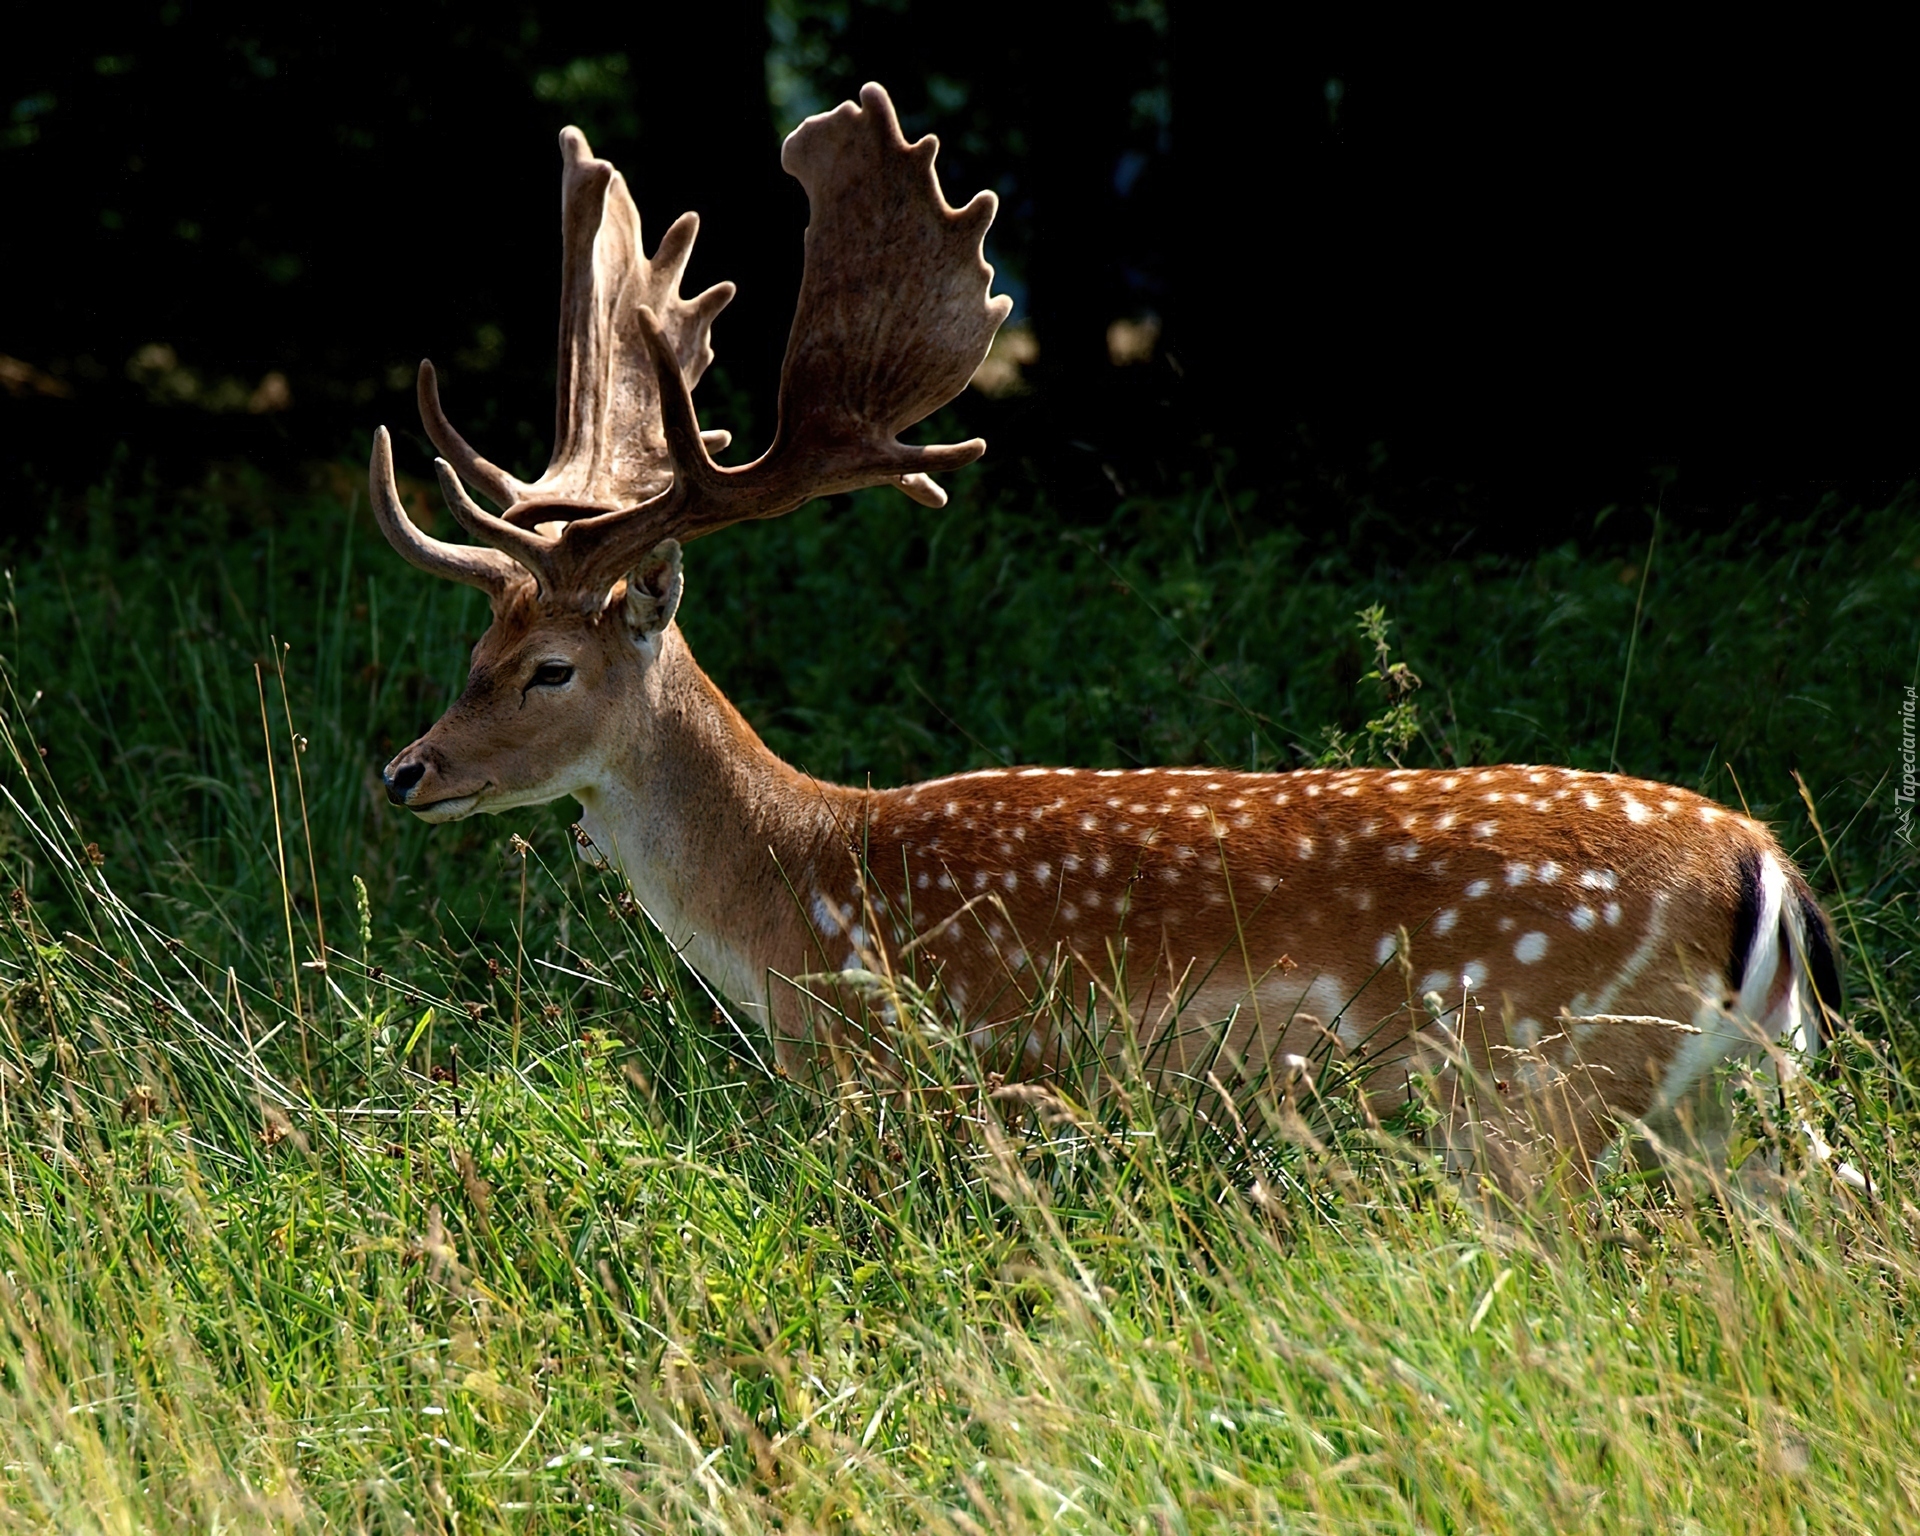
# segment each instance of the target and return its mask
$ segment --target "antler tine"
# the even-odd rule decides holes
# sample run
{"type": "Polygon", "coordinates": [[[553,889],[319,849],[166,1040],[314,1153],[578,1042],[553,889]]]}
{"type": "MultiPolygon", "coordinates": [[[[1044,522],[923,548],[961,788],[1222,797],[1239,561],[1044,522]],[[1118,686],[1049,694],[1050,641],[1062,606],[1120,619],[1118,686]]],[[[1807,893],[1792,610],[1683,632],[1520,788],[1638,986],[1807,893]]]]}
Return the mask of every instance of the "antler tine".
{"type": "Polygon", "coordinates": [[[419,410],[429,438],[444,457],[453,464],[461,477],[503,508],[509,507],[526,496],[529,488],[515,477],[500,469],[473,449],[453,427],[443,411],[438,394],[436,372],[430,360],[423,359],[419,368],[417,391],[419,410]]]}
{"type": "MultiPolygon", "coordinates": [[[[583,133],[569,126],[560,136],[563,170],[561,316],[554,444],[549,464],[538,481],[523,482],[483,457],[453,428],[441,406],[434,367],[423,360],[418,383],[419,406],[429,437],[460,478],[503,508],[505,521],[518,529],[594,516],[656,495],[671,483],[672,471],[659,421],[660,407],[655,375],[643,341],[634,335],[634,312],[645,305],[659,313],[689,389],[713,361],[712,321],[736,293],[733,283],[719,283],[689,299],[678,291],[700,225],[696,214],[684,214],[670,226],[651,260],[644,254],[639,216],[623,177],[606,161],[595,158],[583,133]]],[[[521,545],[503,545],[498,527],[463,520],[478,536],[522,559],[521,545]]]]}
{"type": "Polygon", "coordinates": [[[530,508],[509,513],[516,523],[536,520],[532,505],[566,508],[559,520],[586,516],[648,499],[668,487],[672,472],[659,422],[660,406],[653,370],[642,341],[633,334],[635,312],[643,306],[653,308],[669,332],[679,364],[691,388],[712,361],[711,324],[736,291],[731,283],[720,283],[689,299],[678,291],[699,227],[697,215],[684,214],[670,226],[651,259],[644,252],[640,218],[624,178],[606,161],[594,158],[584,135],[573,127],[563,131],[563,265],[555,442],[549,468],[523,492],[530,508]]]}
{"type": "Polygon", "coordinates": [[[401,502],[395,481],[390,437],[384,425],[376,430],[369,470],[370,499],[378,522],[389,543],[410,563],[424,571],[482,589],[496,597],[520,575],[521,568],[511,557],[495,549],[447,544],[422,533],[408,517],[401,502]]]}
{"type": "Polygon", "coordinates": [[[820,495],[891,483],[923,505],[942,506],[946,496],[928,474],[970,464],[985,451],[984,441],[921,447],[901,443],[897,436],[964,390],[1012,305],[1008,297],[989,298],[992,274],[981,245],[998,205],[994,193],[984,190],[958,211],[946,203],[932,166],[939,145],[931,135],[908,145],[884,89],[869,83],[859,100],[805,121],[787,140],[782,163],[807,189],[813,216],[807,232],[805,274],[781,379],[778,430],[766,455],[742,469],[721,469],[708,457],[691,403],[689,379],[660,315],[647,306],[635,310],[635,331],[651,357],[667,454],[675,475],[671,488],[637,506],[570,524],[561,541],[577,562],[573,579],[603,579],[668,536],[687,541],[736,522],[781,515],[820,495]]]}
{"type": "Polygon", "coordinates": [[[553,541],[537,532],[526,530],[488,512],[470,498],[449,463],[442,458],[435,460],[435,469],[445,499],[456,520],[473,536],[509,558],[534,578],[543,592],[555,591],[557,585],[553,541]]]}

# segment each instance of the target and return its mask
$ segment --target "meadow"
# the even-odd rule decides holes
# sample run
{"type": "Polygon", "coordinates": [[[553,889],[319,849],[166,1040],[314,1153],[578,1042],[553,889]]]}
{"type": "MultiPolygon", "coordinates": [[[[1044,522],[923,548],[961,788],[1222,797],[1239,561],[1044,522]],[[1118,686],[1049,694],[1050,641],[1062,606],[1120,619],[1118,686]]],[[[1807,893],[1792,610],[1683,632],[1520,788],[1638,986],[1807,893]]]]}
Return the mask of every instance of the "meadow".
{"type": "Polygon", "coordinates": [[[574,858],[566,805],[428,829],[384,805],[377,772],[458,690],[485,599],[409,570],[380,542],[351,466],[292,493],[228,471],[185,495],[122,478],[67,506],[6,574],[0,730],[0,1528],[73,1531],[1877,1531],[1920,1526],[1920,1095],[1920,863],[1896,816],[1900,704],[1920,667],[1920,493],[1675,532],[1638,506],[1537,555],[1452,554],[1377,523],[1321,538],[1217,484],[1063,520],[962,478],[942,512],[872,492],[693,545],[682,622],[697,657],[779,752],[816,775],[879,784],[998,763],[1554,762],[1673,780],[1769,819],[1833,913],[1847,960],[1849,1030],[1807,1092],[1811,1114],[1875,1183],[1860,1196],[1805,1161],[1766,1095],[1744,1101],[1731,1160],[1513,1207],[1477,1199],[1331,1097],[1309,1116],[1243,1124],[1125,1089],[985,1094],[934,1052],[925,1114],[868,1091],[791,1082],[661,943],[612,876],[574,858]]]}

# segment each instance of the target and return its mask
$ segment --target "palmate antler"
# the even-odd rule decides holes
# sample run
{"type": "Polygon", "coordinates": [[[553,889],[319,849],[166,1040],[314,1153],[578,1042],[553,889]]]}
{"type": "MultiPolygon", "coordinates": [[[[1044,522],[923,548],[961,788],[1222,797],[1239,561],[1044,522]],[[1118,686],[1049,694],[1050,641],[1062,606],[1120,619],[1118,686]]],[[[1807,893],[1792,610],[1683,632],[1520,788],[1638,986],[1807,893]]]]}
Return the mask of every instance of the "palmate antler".
{"type": "Polygon", "coordinates": [[[691,213],[674,223],[650,261],[642,253],[639,220],[623,179],[573,128],[563,133],[565,240],[556,446],[546,474],[529,485],[503,472],[468,446],[441,413],[432,366],[421,365],[420,400],[443,489],[456,519],[487,548],[446,544],[419,533],[398,503],[385,428],[376,434],[370,484],[381,527],[401,554],[424,569],[498,593],[526,570],[547,596],[597,604],[636,561],[668,537],[685,542],[737,522],[781,515],[818,496],[889,483],[928,506],[946,501],[928,474],[969,464],[984,452],[984,441],[913,448],[897,436],[964,390],[1012,302],[988,296],[992,273],[981,252],[998,200],[985,190],[958,211],[946,204],[933,169],[937,140],[906,143],[885,90],[869,83],[859,100],[803,122],[784,143],[782,165],[805,186],[811,207],[804,275],[781,378],[778,428],[768,452],[748,466],[724,470],[708,454],[727,434],[700,432],[689,393],[711,360],[710,323],[735,290],[722,283],[687,301],[677,291],[698,223],[691,213]],[[462,479],[507,509],[495,516],[468,497],[462,479]]]}

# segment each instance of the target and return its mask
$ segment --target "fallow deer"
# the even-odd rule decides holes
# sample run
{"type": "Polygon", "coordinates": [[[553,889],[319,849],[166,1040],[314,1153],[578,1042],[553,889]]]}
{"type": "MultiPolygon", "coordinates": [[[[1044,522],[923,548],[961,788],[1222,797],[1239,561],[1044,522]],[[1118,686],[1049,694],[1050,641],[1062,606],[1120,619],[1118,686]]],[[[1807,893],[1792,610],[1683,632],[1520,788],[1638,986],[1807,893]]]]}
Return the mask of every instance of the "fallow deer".
{"type": "MultiPolygon", "coordinates": [[[[1068,977],[1165,1072],[1233,1071],[1243,1082],[1328,1049],[1366,1057],[1393,1086],[1439,1041],[1442,1075],[1471,1064],[1532,1110],[1558,1152],[1584,1173],[1625,1122],[1659,1122],[1719,1062],[1773,1044],[1813,1056],[1841,1000],[1831,932],[1806,884],[1764,826],[1679,787],[1549,766],[1303,770],[990,768],[882,791],[822,783],[780,761],[700,669],[677,625],[684,543],[738,522],[787,514],[817,496],[888,484],[936,508],[946,497],[928,476],[978,459],[985,443],[906,447],[898,435],[964,390],[1009,309],[982,254],[997,199],[985,190],[957,211],[941,195],[932,136],[907,143],[885,91],[868,84],[859,100],[805,121],[784,143],[783,162],[811,199],[803,279],[781,378],[777,432],[764,456],[738,469],[714,463],[729,434],[700,430],[689,394],[712,359],[709,328],[734,291],[724,282],[690,299],[678,292],[698,221],[682,215],[649,259],[625,181],[573,128],[563,133],[563,258],[556,443],[545,474],[523,483],[471,449],[444,416],[431,364],[421,364],[418,399],[448,506],[478,546],[423,535],[401,508],[386,429],[375,433],[370,492],[385,536],[416,567],[487,591],[493,612],[463,692],[436,724],[385,767],[389,798],[433,823],[575,796],[585,836],[619,867],[654,923],[707,981],[765,1025],[790,1071],[815,1062],[823,1044],[819,976],[909,969],[1002,1071],[1045,1072],[1058,1051],[1034,1002],[1068,977]]],[[[860,1015],[879,1050],[902,1021],[880,1006],[860,1015]]]]}

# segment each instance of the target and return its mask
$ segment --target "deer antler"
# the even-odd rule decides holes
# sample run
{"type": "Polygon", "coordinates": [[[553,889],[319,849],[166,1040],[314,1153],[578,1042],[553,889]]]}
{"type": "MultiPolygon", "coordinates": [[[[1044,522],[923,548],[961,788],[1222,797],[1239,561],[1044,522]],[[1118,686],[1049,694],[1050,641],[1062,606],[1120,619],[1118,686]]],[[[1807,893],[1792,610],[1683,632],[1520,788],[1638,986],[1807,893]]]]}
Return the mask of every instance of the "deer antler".
{"type": "MultiPolygon", "coordinates": [[[[958,211],[947,205],[933,170],[937,139],[906,143],[885,90],[869,83],[854,102],[805,121],[786,140],[782,165],[806,187],[812,212],[799,302],[782,372],[778,428],[767,454],[741,469],[721,469],[707,451],[725,446],[726,434],[700,431],[689,393],[711,360],[710,326],[735,289],[722,283],[687,301],[677,290],[698,224],[693,214],[675,221],[651,261],[642,254],[638,216],[617,171],[591,156],[577,129],[563,132],[565,246],[556,447],[546,474],[528,485],[479,456],[453,429],[440,409],[432,367],[422,363],[419,401],[429,435],[452,466],[440,476],[454,514],[470,532],[532,574],[543,589],[597,602],[634,561],[668,537],[686,541],[737,522],[781,515],[820,495],[891,483],[927,506],[946,501],[927,474],[966,465],[984,453],[984,441],[913,448],[897,436],[965,389],[1012,302],[987,296],[993,274],[980,249],[998,199],[984,190],[958,211]],[[498,517],[468,499],[454,472],[507,509],[498,517]]],[[[391,521],[387,536],[418,564],[391,521]]]]}
{"type": "Polygon", "coordinates": [[[423,360],[419,378],[420,408],[429,436],[463,478],[508,509],[508,519],[526,525],[541,507],[609,511],[658,494],[672,478],[655,375],[647,350],[632,333],[642,306],[663,317],[672,352],[691,389],[713,360],[710,325],[736,292],[733,283],[719,283],[689,301],[679,295],[679,286],[699,228],[698,215],[684,213],[668,230],[651,260],[643,254],[640,219],[623,178],[609,162],[594,158],[583,134],[570,126],[559,136],[563,160],[563,263],[555,438],[549,467],[530,485],[504,472],[473,450],[450,424],[440,406],[435,371],[423,360]]]}
{"type": "Polygon", "coordinates": [[[496,596],[521,576],[522,565],[497,549],[447,544],[422,533],[407,516],[395,485],[390,438],[385,426],[376,429],[369,473],[370,496],[376,518],[389,542],[407,561],[426,572],[480,588],[496,596]]]}
{"type": "Polygon", "coordinates": [[[946,495],[927,475],[971,463],[985,451],[984,441],[912,448],[897,436],[964,390],[1012,305],[1008,296],[988,297],[992,274],[980,247],[998,206],[995,194],[982,190],[960,211],[947,205],[932,167],[939,143],[930,135],[908,145],[886,91],[868,83],[860,100],[807,120],[786,140],[781,161],[808,191],[811,212],[801,293],[782,371],[778,430],[766,455],[741,469],[722,469],[705,452],[686,385],[674,377],[671,334],[659,317],[643,313],[640,331],[653,354],[676,481],[669,492],[646,505],[568,528],[570,539],[597,574],[618,569],[667,536],[685,541],[741,521],[779,516],[820,495],[891,483],[924,505],[943,506],[946,495]]]}

